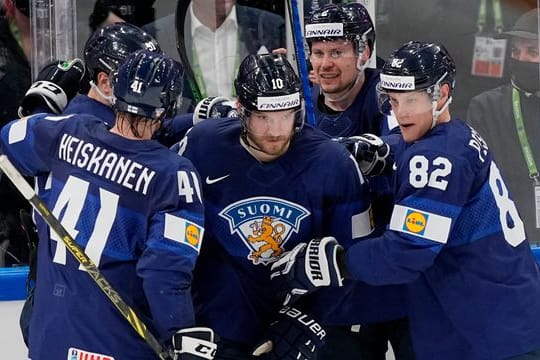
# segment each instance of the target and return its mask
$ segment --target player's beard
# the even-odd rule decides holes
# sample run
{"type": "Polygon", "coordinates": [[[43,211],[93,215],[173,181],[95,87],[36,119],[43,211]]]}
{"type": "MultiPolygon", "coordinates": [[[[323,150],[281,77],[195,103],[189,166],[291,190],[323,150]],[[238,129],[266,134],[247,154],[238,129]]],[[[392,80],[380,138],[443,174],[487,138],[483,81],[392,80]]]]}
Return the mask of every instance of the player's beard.
{"type": "Polygon", "coordinates": [[[293,134],[286,136],[256,136],[252,134],[248,133],[247,138],[248,136],[249,145],[254,149],[272,157],[276,158],[286,153],[289,147],[293,134]]]}

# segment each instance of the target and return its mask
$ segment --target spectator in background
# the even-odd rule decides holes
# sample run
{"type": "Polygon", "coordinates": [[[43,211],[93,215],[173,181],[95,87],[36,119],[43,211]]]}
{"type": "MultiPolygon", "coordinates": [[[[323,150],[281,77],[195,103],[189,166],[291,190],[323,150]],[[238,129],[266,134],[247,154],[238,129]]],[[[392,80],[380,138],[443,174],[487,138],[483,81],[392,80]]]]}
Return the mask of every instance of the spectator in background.
{"type": "Polygon", "coordinates": [[[155,18],[154,0],[96,0],[93,11],[90,15],[89,20],[89,26],[92,33],[102,26],[118,22],[128,22],[140,27],[146,24],[153,22],[155,18]]]}
{"type": "MultiPolygon", "coordinates": [[[[175,24],[175,13],[167,16],[144,28],[153,31],[148,26],[153,26],[155,30],[155,37],[165,53],[179,60],[174,30],[183,39],[187,61],[183,64],[192,68],[196,79],[196,83],[200,91],[200,97],[215,96],[235,97],[233,81],[240,63],[248,54],[267,53],[273,49],[285,47],[285,24],[282,17],[270,12],[247,6],[236,5],[236,1],[212,0],[193,0],[186,7],[181,0],[178,4],[178,9],[184,10],[178,17],[178,24],[175,24]]],[[[184,94],[193,100],[193,95],[188,93],[189,86],[185,86],[184,94]]],[[[192,101],[185,101],[184,106],[188,108],[192,101]]]]}
{"type": "Polygon", "coordinates": [[[537,168],[540,163],[540,141],[537,136],[540,132],[540,94],[538,24],[538,9],[532,9],[521,16],[510,30],[501,34],[509,39],[510,58],[508,61],[511,74],[511,82],[482,93],[471,100],[468,112],[469,123],[479,132],[489,145],[500,167],[509,191],[516,203],[524,222],[528,239],[532,243],[540,243],[540,205],[538,201],[540,194],[540,178],[537,168]]]}
{"type": "MultiPolygon", "coordinates": [[[[29,13],[29,0],[4,0],[0,10],[0,126],[2,126],[9,120],[17,117],[17,109],[20,102],[31,83],[30,55],[31,51],[31,39],[29,13]]],[[[0,267],[21,263],[28,263],[28,253],[25,243],[25,236],[21,229],[19,218],[19,210],[28,209],[29,205],[26,201],[11,184],[8,179],[0,176],[0,267]]]]}

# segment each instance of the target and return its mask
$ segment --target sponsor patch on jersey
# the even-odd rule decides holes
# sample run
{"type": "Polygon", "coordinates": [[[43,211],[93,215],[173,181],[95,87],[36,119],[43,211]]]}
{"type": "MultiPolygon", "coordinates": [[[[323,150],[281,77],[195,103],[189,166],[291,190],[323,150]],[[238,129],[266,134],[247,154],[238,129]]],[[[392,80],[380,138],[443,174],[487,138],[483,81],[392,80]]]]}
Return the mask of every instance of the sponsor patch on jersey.
{"type": "Polygon", "coordinates": [[[403,226],[403,230],[409,231],[419,235],[423,235],[424,233],[429,215],[424,213],[419,212],[410,210],[408,210],[405,218],[405,222],[403,226]]]}
{"type": "Polygon", "coordinates": [[[248,251],[247,259],[256,265],[261,264],[266,265],[276,260],[284,252],[284,246],[294,232],[298,232],[302,220],[311,214],[308,210],[297,204],[273,197],[255,197],[242,200],[229,205],[218,214],[228,221],[231,234],[238,234],[248,251]]]}
{"type": "Polygon", "coordinates": [[[415,83],[414,76],[401,76],[387,75],[380,73],[380,86],[384,89],[396,90],[401,91],[407,91],[415,89],[415,83]]]}
{"type": "Polygon", "coordinates": [[[300,93],[297,92],[292,94],[270,97],[257,97],[257,109],[261,111],[277,111],[290,109],[295,108],[300,106],[300,93]]]}
{"type": "Polygon", "coordinates": [[[448,240],[452,219],[450,218],[408,207],[400,205],[395,205],[393,211],[389,227],[392,230],[406,233],[423,238],[445,244],[448,240]]]}
{"type": "Polygon", "coordinates": [[[165,220],[164,237],[169,239],[191,247],[199,252],[204,232],[204,228],[194,223],[180,217],[169,214],[165,214],[165,220]]]}
{"type": "Polygon", "coordinates": [[[75,348],[71,347],[68,351],[67,360],[115,360],[115,358],[111,356],[97,353],[90,352],[75,348]]]}
{"type": "Polygon", "coordinates": [[[305,26],[305,38],[314,38],[335,37],[344,37],[343,24],[341,23],[323,23],[321,24],[309,24],[305,26]]]}

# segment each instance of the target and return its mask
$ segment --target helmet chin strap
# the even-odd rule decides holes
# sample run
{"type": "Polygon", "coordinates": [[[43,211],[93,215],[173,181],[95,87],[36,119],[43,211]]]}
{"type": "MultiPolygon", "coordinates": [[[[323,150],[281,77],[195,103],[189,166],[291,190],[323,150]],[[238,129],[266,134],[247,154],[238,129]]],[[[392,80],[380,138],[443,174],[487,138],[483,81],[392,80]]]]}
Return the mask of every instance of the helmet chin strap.
{"type": "Polygon", "coordinates": [[[437,105],[437,101],[436,100],[432,101],[432,117],[433,119],[431,129],[433,129],[437,124],[438,119],[441,113],[443,113],[450,104],[452,101],[452,97],[450,96],[443,106],[442,106],[440,110],[436,110],[437,105]]]}
{"type": "Polygon", "coordinates": [[[91,88],[95,89],[95,90],[103,100],[109,102],[109,106],[112,106],[114,103],[116,99],[114,95],[110,95],[110,96],[104,94],[101,90],[94,82],[95,81],[90,81],[90,84],[91,88]]]}

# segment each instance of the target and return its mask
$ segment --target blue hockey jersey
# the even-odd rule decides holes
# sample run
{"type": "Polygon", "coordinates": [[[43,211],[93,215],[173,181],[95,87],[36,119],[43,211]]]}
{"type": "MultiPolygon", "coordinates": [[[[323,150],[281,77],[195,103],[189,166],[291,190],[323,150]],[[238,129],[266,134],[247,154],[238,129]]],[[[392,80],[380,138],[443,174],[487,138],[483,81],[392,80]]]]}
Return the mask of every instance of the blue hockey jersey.
{"type": "MultiPolygon", "coordinates": [[[[324,104],[324,95],[319,87],[313,87],[312,94],[316,104],[315,109],[316,124],[318,128],[333,137],[347,137],[370,133],[383,138],[386,143],[392,145],[401,140],[401,135],[395,119],[387,117],[380,112],[378,107],[376,87],[380,79],[379,70],[368,68],[364,70],[365,80],[359,92],[350,106],[342,112],[337,112],[330,109],[324,104]]],[[[337,325],[366,324],[385,321],[406,316],[406,302],[402,285],[382,286],[374,287],[364,284],[355,284],[346,284],[347,288],[342,290],[347,294],[340,302],[334,302],[332,311],[328,311],[320,320],[324,325],[337,325]]],[[[382,233],[386,228],[389,222],[393,206],[392,175],[371,177],[367,178],[369,184],[374,223],[378,234],[382,233]]]]}
{"type": "MultiPolygon", "coordinates": [[[[40,114],[6,125],[1,132],[2,150],[23,174],[37,176],[50,173],[46,204],[98,267],[104,276],[161,341],[166,341],[178,329],[195,325],[190,289],[193,269],[200,247],[203,230],[203,209],[198,175],[190,162],[153,141],[126,139],[108,131],[101,119],[87,115],[51,116],[40,114]]],[[[47,230],[39,232],[38,259],[38,279],[36,287],[34,310],[30,329],[29,354],[32,359],[65,359],[75,355],[120,359],[150,359],[156,356],[72,256],[66,253],[66,248],[56,235],[47,230]]]]}
{"type": "Polygon", "coordinates": [[[331,235],[348,246],[353,240],[370,234],[372,229],[369,217],[369,197],[365,181],[349,152],[341,145],[332,141],[324,134],[307,125],[294,138],[287,153],[272,162],[261,163],[244,148],[240,141],[242,129],[240,120],[236,118],[205,121],[193,127],[179,147],[184,148],[183,155],[192,160],[203,180],[206,229],[204,243],[194,275],[194,299],[197,312],[197,322],[213,328],[222,338],[250,345],[261,339],[284,299],[276,296],[270,281],[270,265],[280,255],[300,242],[306,242],[316,237],[331,235]]]}
{"type": "Polygon", "coordinates": [[[112,107],[106,105],[86,95],[78,95],[71,99],[62,114],[64,115],[71,114],[92,114],[98,118],[110,127],[114,126],[115,120],[115,115],[112,107]]]}
{"type": "Polygon", "coordinates": [[[497,167],[485,143],[478,133],[457,118],[447,123],[439,124],[420,140],[409,145],[397,160],[395,203],[389,229],[380,237],[359,242],[348,250],[346,260],[348,268],[354,278],[373,284],[407,283],[410,305],[409,316],[414,349],[418,359],[454,359],[466,360],[501,359],[525,353],[540,348],[540,306],[540,274],[526,239],[522,222],[497,167]]]}

